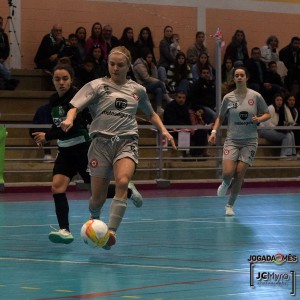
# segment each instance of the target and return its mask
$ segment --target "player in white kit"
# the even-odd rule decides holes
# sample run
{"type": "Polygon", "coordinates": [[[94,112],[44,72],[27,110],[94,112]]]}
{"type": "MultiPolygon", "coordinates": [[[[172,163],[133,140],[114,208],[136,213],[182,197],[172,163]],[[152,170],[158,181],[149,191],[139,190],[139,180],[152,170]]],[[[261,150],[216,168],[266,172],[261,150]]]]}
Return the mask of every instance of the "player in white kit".
{"type": "Polygon", "coordinates": [[[227,116],[228,122],[227,136],[224,143],[223,150],[222,176],[223,180],[217,191],[217,196],[225,196],[229,187],[232,182],[231,192],[225,210],[226,216],[234,216],[233,206],[243,184],[245,174],[249,166],[251,166],[256,152],[258,141],[257,125],[269,119],[270,117],[267,104],[261,95],[255,91],[247,88],[248,72],[244,67],[239,67],[234,70],[234,79],[236,86],[235,90],[225,95],[221,104],[220,111],[214,125],[208,142],[214,144],[216,140],[216,133],[227,116]]]}
{"type": "Polygon", "coordinates": [[[108,226],[110,231],[110,237],[104,248],[109,250],[116,241],[116,237],[115,233],[120,225],[126,209],[128,184],[134,174],[138,161],[138,126],[135,117],[138,107],[146,114],[151,122],[162,132],[162,136],[168,140],[174,149],[177,149],[173,138],[167,131],[160,118],[154,111],[151,105],[144,87],[126,77],[131,64],[131,58],[130,53],[124,46],[112,48],[108,58],[108,65],[110,76],[94,80],[85,85],[75,96],[70,103],[72,107],[69,111],[66,120],[61,125],[64,131],[68,131],[73,125],[73,121],[76,117],[77,113],[88,106],[93,119],[89,131],[92,141],[88,155],[91,178],[91,185],[92,195],[90,201],[89,208],[92,218],[99,218],[101,209],[106,201],[107,190],[110,180],[114,177],[116,186],[115,193],[110,209],[110,213],[108,226]]]}

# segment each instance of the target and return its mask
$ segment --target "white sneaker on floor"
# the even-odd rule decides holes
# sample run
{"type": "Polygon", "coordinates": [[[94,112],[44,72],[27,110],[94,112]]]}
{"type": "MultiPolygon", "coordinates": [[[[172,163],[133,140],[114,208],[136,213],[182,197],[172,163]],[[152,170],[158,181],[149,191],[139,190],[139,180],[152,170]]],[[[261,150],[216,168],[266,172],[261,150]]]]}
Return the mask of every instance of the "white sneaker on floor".
{"type": "Polygon", "coordinates": [[[223,180],[221,184],[218,188],[217,191],[217,196],[225,196],[231,183],[231,182],[227,185],[223,180]]]}
{"type": "Polygon", "coordinates": [[[132,193],[130,198],[135,206],[139,208],[140,207],[143,205],[143,200],[142,196],[138,191],[133,183],[130,181],[128,185],[128,188],[131,189],[132,193]]]}
{"type": "Polygon", "coordinates": [[[225,215],[228,216],[234,216],[235,214],[233,210],[233,207],[229,205],[226,205],[225,208],[225,215]]]}
{"type": "Polygon", "coordinates": [[[50,241],[54,243],[59,243],[68,244],[72,243],[74,239],[72,233],[65,229],[61,229],[57,231],[51,231],[48,236],[50,241]]]}

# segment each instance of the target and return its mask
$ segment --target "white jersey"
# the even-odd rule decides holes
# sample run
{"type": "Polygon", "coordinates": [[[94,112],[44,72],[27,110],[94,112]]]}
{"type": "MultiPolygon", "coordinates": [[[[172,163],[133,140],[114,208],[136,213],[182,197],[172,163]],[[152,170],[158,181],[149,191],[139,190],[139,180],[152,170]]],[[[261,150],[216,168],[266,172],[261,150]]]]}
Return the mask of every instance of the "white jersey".
{"type": "Polygon", "coordinates": [[[232,140],[251,139],[257,139],[258,135],[257,130],[257,125],[252,121],[252,117],[255,115],[259,116],[263,114],[268,113],[268,107],[265,101],[261,95],[257,92],[249,88],[243,101],[239,102],[236,96],[234,91],[231,92],[225,95],[222,102],[219,115],[221,120],[224,120],[227,115],[228,120],[228,124],[227,137],[232,140]]]}
{"type": "Polygon", "coordinates": [[[118,85],[112,82],[106,77],[90,81],[84,86],[83,86],[70,102],[71,105],[79,110],[81,110],[88,106],[93,119],[90,128],[90,136],[92,137],[98,133],[114,136],[125,136],[134,135],[138,136],[138,129],[137,122],[135,118],[138,107],[148,116],[152,116],[153,109],[149,100],[148,96],[144,87],[134,81],[129,80],[123,85],[118,85]]]}

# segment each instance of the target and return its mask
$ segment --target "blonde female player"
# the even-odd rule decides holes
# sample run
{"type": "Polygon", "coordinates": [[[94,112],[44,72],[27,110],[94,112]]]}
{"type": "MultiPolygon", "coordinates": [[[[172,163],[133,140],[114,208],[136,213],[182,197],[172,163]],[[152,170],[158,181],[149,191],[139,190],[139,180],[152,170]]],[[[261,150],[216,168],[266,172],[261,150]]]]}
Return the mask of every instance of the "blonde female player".
{"type": "Polygon", "coordinates": [[[88,155],[91,178],[91,186],[92,194],[89,205],[89,208],[92,218],[99,218],[101,209],[106,201],[107,190],[110,180],[114,176],[116,186],[115,195],[111,203],[109,221],[108,225],[110,232],[110,237],[104,248],[109,250],[116,241],[116,231],[120,225],[126,209],[127,195],[128,184],[135,171],[138,161],[138,127],[135,117],[138,107],[147,115],[152,123],[161,131],[163,136],[169,141],[174,149],[176,148],[173,138],[168,132],[158,115],[154,111],[151,105],[144,87],[129,79],[127,79],[126,75],[131,65],[131,58],[130,53],[124,46],[112,48],[108,58],[108,65],[110,78],[104,77],[93,81],[85,85],[76,95],[70,103],[73,107],[68,111],[67,118],[61,124],[63,130],[67,132],[72,128],[77,113],[86,107],[89,107],[93,120],[90,127],[90,134],[92,141],[88,155]]]}
{"type": "Polygon", "coordinates": [[[215,143],[217,131],[227,116],[228,124],[227,134],[223,148],[223,159],[222,174],[223,180],[217,191],[217,196],[225,196],[232,181],[231,192],[225,210],[226,216],[234,216],[233,206],[242,186],[245,174],[249,166],[251,166],[256,153],[258,136],[257,129],[258,124],[267,120],[270,118],[268,107],[261,95],[255,91],[247,88],[248,72],[244,67],[239,67],[234,70],[234,81],[236,85],[236,89],[224,96],[221,106],[219,114],[216,120],[209,138],[209,143],[215,143]]]}
{"type": "MultiPolygon", "coordinates": [[[[58,64],[53,71],[53,81],[56,91],[50,98],[51,112],[53,120],[52,128],[45,132],[35,132],[32,134],[36,143],[41,148],[45,142],[55,139],[58,145],[58,154],[54,163],[52,183],[52,190],[55,206],[55,210],[60,230],[49,232],[49,238],[51,242],[67,244],[72,243],[74,239],[70,231],[69,222],[69,207],[66,193],[68,185],[74,176],[79,173],[86,184],[90,186],[90,176],[87,170],[88,162],[87,154],[91,141],[88,132],[87,125],[91,118],[87,109],[83,110],[78,114],[71,131],[63,132],[60,125],[62,120],[66,117],[67,112],[70,108],[69,103],[78,91],[73,85],[74,72],[71,66],[67,64],[58,64]]],[[[136,207],[142,206],[142,197],[131,181],[129,185],[127,197],[131,199],[136,207]]],[[[115,186],[109,185],[107,197],[111,199],[114,195],[115,186]]]]}

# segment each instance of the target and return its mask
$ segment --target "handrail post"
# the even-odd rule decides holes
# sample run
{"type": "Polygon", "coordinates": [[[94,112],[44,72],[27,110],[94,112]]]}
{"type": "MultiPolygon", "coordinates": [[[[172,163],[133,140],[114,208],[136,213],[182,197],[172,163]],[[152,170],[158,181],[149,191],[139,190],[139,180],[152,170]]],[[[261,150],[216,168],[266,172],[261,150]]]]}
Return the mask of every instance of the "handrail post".
{"type": "Polygon", "coordinates": [[[170,186],[170,181],[162,178],[163,172],[163,147],[162,138],[162,134],[160,130],[157,130],[157,136],[156,134],[157,139],[158,153],[158,159],[157,168],[158,166],[156,182],[158,187],[162,188],[166,188],[170,186]]]}
{"type": "Polygon", "coordinates": [[[7,132],[6,131],[6,127],[2,125],[0,127],[0,191],[3,191],[4,189],[4,168],[5,152],[6,136],[7,132]]]}

